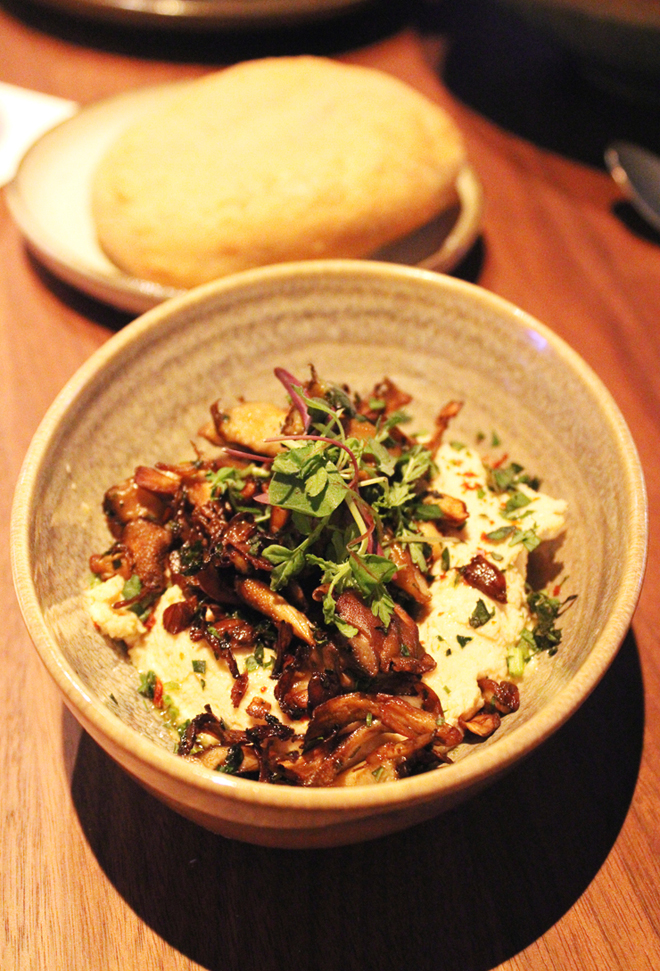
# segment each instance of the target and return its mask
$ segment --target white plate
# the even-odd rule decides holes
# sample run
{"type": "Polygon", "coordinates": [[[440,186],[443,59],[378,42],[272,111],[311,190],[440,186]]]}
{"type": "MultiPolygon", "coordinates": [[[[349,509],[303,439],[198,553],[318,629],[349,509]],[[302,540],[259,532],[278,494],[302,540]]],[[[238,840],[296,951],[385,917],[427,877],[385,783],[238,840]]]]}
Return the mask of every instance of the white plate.
{"type": "MultiPolygon", "coordinates": [[[[130,91],[86,107],[69,119],[44,134],[26,153],[13,180],[4,188],[10,212],[36,257],[59,278],[99,300],[131,313],[141,313],[182,291],[126,275],[104,255],[97,241],[90,207],[90,193],[93,174],[103,154],[127,126],[180,89],[185,81],[130,91]]],[[[476,240],[480,228],[482,209],[482,188],[473,170],[467,165],[459,176],[456,187],[459,203],[431,223],[402,240],[381,250],[372,257],[447,272],[454,268],[476,240]]]]}
{"type": "Polygon", "coordinates": [[[63,12],[81,15],[94,20],[136,26],[179,28],[206,28],[247,27],[290,24],[327,17],[365,5],[369,0],[129,0],[37,0],[43,5],[63,12]]]}
{"type": "Polygon", "coordinates": [[[18,164],[30,145],[47,130],[74,114],[78,107],[75,102],[2,82],[0,82],[0,185],[7,184],[15,174],[18,164]]]}

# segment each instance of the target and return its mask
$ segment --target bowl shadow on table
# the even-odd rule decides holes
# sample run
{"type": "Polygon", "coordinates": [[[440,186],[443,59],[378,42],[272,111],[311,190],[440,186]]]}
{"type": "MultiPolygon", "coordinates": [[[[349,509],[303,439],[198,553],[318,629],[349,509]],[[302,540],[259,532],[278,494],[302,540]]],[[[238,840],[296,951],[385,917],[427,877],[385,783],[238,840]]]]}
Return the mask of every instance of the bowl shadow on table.
{"type": "Polygon", "coordinates": [[[644,723],[642,679],[635,638],[630,632],[607,675],[575,716],[534,754],[482,794],[431,821],[392,836],[352,846],[323,850],[273,850],[234,842],[206,832],[158,803],[114,764],[84,732],[72,773],[72,796],[82,829],[103,871],[136,914],[170,945],[209,971],[268,971],[292,966],[317,971],[418,968],[422,971],[488,971],[524,949],[557,922],[584,892],[610,852],[629,809],[639,769],[644,723]]]}
{"type": "Polygon", "coordinates": [[[657,230],[644,220],[631,203],[623,201],[618,201],[612,207],[612,213],[623,225],[638,237],[648,242],[660,245],[660,231],[657,230]]]}
{"type": "Polygon", "coordinates": [[[31,268],[40,281],[54,296],[71,310],[88,320],[112,331],[119,331],[139,314],[118,309],[102,302],[87,294],[59,278],[43,265],[36,256],[31,253],[28,248],[27,255],[31,268]]]}

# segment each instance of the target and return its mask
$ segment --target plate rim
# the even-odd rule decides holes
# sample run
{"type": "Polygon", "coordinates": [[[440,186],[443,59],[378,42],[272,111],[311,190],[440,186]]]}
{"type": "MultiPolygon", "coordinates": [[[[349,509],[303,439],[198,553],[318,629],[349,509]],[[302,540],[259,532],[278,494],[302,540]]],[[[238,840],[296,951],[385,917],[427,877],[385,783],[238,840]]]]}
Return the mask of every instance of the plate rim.
{"type": "Polygon", "coordinates": [[[37,0],[38,4],[60,12],[87,17],[99,21],[167,28],[204,27],[250,27],[272,24],[274,20],[283,25],[294,23],[327,18],[367,5],[371,0],[186,0],[182,3],[167,5],[160,0],[55,0],[37,0]]]}
{"type": "MultiPolygon", "coordinates": [[[[90,103],[40,136],[28,149],[19,163],[14,176],[4,188],[6,202],[13,220],[23,236],[28,248],[41,264],[60,280],[91,297],[124,312],[140,314],[167,300],[185,293],[185,289],[170,287],[124,273],[118,268],[105,272],[84,262],[79,253],[69,250],[55,239],[30,202],[24,188],[25,174],[37,154],[50,142],[61,137],[61,133],[80,125],[82,119],[127,105],[127,110],[145,101],[150,108],[153,99],[190,83],[190,78],[131,89],[90,103]]],[[[414,265],[446,274],[456,267],[474,244],[480,234],[484,205],[483,187],[471,163],[467,160],[460,170],[455,185],[458,214],[456,221],[438,249],[414,265]]],[[[91,211],[83,214],[92,225],[91,211]]],[[[363,259],[380,259],[377,254],[363,259]]],[[[85,139],[84,130],[79,137],[85,139]]]]}

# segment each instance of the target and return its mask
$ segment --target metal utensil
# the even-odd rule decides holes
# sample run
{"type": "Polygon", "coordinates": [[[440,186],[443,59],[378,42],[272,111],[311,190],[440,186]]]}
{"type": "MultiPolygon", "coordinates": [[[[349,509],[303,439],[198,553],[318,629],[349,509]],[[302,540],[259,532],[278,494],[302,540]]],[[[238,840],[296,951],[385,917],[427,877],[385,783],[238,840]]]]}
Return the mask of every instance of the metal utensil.
{"type": "Polygon", "coordinates": [[[623,190],[634,207],[645,220],[660,232],[660,158],[649,150],[628,142],[618,141],[611,144],[605,151],[605,162],[612,177],[623,190]]]}

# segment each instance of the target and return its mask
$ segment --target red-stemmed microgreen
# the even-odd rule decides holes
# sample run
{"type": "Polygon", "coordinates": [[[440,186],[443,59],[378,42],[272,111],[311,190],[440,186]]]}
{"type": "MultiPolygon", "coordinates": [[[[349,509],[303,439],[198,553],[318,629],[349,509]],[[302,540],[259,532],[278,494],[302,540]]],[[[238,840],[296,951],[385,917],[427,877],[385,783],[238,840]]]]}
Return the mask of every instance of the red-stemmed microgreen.
{"type": "Polygon", "coordinates": [[[303,383],[299,381],[289,372],[283,368],[279,367],[274,369],[275,375],[284,386],[291,399],[292,403],[299,413],[303,424],[303,428],[306,432],[311,422],[311,417],[308,410],[305,397],[302,394],[303,383]]]}

